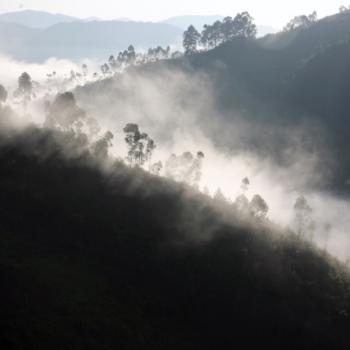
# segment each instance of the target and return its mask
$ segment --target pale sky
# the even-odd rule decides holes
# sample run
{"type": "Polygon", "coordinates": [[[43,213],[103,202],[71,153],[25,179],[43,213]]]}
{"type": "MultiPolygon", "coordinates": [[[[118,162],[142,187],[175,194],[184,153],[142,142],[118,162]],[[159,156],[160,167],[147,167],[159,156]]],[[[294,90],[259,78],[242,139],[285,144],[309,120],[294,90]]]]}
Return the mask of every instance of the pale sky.
{"type": "Polygon", "coordinates": [[[280,0],[216,0],[212,1],[202,0],[175,0],[171,1],[161,0],[87,0],[0,0],[0,13],[17,10],[20,8],[27,9],[32,9],[65,14],[82,18],[89,17],[99,17],[103,19],[111,19],[125,17],[136,20],[149,21],[155,21],[178,15],[229,15],[233,16],[238,12],[246,10],[255,18],[256,23],[263,25],[270,25],[278,28],[284,25],[293,17],[300,14],[309,14],[315,9],[321,17],[338,12],[339,6],[343,4],[348,5],[347,1],[335,0],[292,0],[288,1],[280,0]]]}

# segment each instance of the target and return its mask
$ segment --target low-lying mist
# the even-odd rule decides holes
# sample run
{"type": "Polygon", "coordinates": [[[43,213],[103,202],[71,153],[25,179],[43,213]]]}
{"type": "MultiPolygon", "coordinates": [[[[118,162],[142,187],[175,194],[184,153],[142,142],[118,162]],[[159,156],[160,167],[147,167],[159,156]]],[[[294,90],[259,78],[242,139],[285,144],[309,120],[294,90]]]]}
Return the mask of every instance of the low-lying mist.
{"type": "MultiPolygon", "coordinates": [[[[244,193],[249,200],[258,193],[268,204],[268,219],[279,225],[295,230],[294,215],[294,205],[298,196],[304,195],[312,209],[312,218],[315,223],[313,239],[317,245],[344,260],[350,258],[350,219],[346,216],[350,209],[350,202],[325,191],[332,173],[332,152],[327,143],[326,131],[321,126],[307,122],[296,125],[275,125],[256,116],[246,118],[242,111],[235,110],[223,111],[218,104],[216,80],[200,71],[194,71],[184,58],[180,64],[166,65],[161,62],[127,70],[109,77],[97,76],[92,73],[98,65],[87,61],[77,64],[69,61],[50,59],[43,65],[18,62],[0,56],[1,69],[0,82],[8,92],[7,101],[3,103],[0,111],[2,119],[8,119],[16,129],[33,123],[48,128],[47,116],[58,93],[72,90],[78,106],[88,118],[93,118],[99,125],[94,135],[86,133],[92,145],[102,145],[109,148],[109,155],[116,158],[125,159],[128,152],[123,129],[127,123],[137,124],[142,132],[146,132],[157,144],[152,156],[152,164],[161,161],[163,166],[160,175],[165,175],[164,165],[172,154],[179,156],[185,152],[195,154],[200,151],[204,153],[202,175],[198,186],[200,190],[212,196],[220,189],[228,204],[244,193]],[[25,100],[15,94],[18,84],[17,79],[23,72],[29,72],[33,82],[31,96],[25,100]],[[330,237],[324,235],[325,225],[329,225],[330,237]],[[245,177],[250,180],[242,191],[242,181],[245,177]],[[81,64],[85,64],[90,72],[82,72],[81,64]],[[103,136],[108,130],[114,137],[103,136]]],[[[151,165],[148,161],[143,167],[148,171],[151,165]]],[[[77,132],[76,126],[69,131],[77,132]]]]}

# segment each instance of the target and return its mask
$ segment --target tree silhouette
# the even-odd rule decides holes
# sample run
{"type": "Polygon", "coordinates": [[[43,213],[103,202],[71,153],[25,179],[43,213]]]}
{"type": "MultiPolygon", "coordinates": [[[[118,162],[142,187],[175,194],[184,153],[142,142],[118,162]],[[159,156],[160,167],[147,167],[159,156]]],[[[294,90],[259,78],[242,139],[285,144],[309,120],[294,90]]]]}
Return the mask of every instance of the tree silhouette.
{"type": "Polygon", "coordinates": [[[154,175],[160,175],[160,173],[163,167],[163,163],[160,161],[159,161],[155,163],[150,167],[150,172],[154,175]]]}
{"type": "Polygon", "coordinates": [[[89,135],[91,138],[95,138],[95,136],[97,136],[101,130],[101,128],[98,122],[95,118],[91,117],[88,117],[86,120],[86,125],[88,129],[89,133],[89,135]]]}
{"type": "Polygon", "coordinates": [[[230,39],[234,36],[241,36],[249,39],[251,38],[255,38],[257,33],[257,29],[253,19],[248,12],[241,12],[243,13],[238,13],[234,19],[232,25],[232,34],[230,34],[230,39]]]}
{"type": "Polygon", "coordinates": [[[108,156],[108,152],[109,148],[113,146],[112,141],[114,137],[114,135],[109,131],[107,131],[102,138],[95,142],[92,146],[92,153],[96,158],[101,159],[106,159],[108,156]]]}
{"type": "Polygon", "coordinates": [[[250,208],[250,204],[248,198],[246,197],[246,193],[248,190],[250,183],[249,179],[246,177],[242,179],[241,186],[241,193],[236,199],[234,203],[234,208],[235,206],[236,210],[246,215],[249,213],[250,208]]]}
{"type": "Polygon", "coordinates": [[[178,50],[174,52],[173,52],[170,57],[173,59],[177,59],[183,56],[183,53],[178,50]]]}
{"type": "Polygon", "coordinates": [[[222,204],[227,203],[227,200],[222,191],[221,188],[218,188],[215,193],[213,197],[213,198],[217,203],[222,204]]]}
{"type": "Polygon", "coordinates": [[[265,219],[269,209],[269,208],[267,204],[263,198],[259,195],[258,194],[254,195],[249,205],[251,214],[255,217],[259,219],[265,219]]]}
{"type": "Polygon", "coordinates": [[[8,94],[5,88],[0,84],[0,104],[6,102],[8,94]]]}
{"type": "Polygon", "coordinates": [[[249,187],[250,183],[249,179],[246,177],[242,179],[241,188],[242,192],[245,193],[247,192],[249,187]]]}
{"type": "Polygon", "coordinates": [[[198,186],[199,181],[201,180],[202,172],[202,163],[204,158],[204,154],[202,151],[198,151],[195,158],[191,152],[185,152],[179,156],[172,154],[165,164],[165,176],[177,181],[181,182],[185,182],[192,186],[198,186]]]}
{"type": "Polygon", "coordinates": [[[175,171],[177,176],[178,181],[186,182],[189,184],[191,184],[193,168],[194,157],[191,152],[188,152],[188,151],[183,153],[183,154],[176,158],[176,164],[175,162],[176,167],[175,171]]]}
{"type": "Polygon", "coordinates": [[[147,161],[151,161],[152,154],[156,146],[153,140],[145,133],[141,133],[137,124],[130,123],[125,126],[123,130],[126,135],[125,138],[128,148],[128,152],[127,159],[130,165],[137,165],[142,166],[147,161]]]}
{"type": "Polygon", "coordinates": [[[222,24],[221,23],[221,28],[222,36],[224,41],[228,41],[235,37],[236,36],[235,27],[235,23],[232,17],[229,16],[224,18],[222,24]]]}
{"type": "Polygon", "coordinates": [[[316,227],[316,222],[312,220],[311,220],[307,226],[306,232],[307,234],[307,238],[311,241],[313,241],[315,235],[316,227]]]}
{"type": "Polygon", "coordinates": [[[324,243],[324,250],[327,250],[328,243],[332,229],[332,225],[329,223],[325,223],[323,226],[322,237],[323,235],[324,243]]]}
{"type": "Polygon", "coordinates": [[[81,131],[85,121],[86,115],[85,111],[78,107],[73,93],[69,92],[64,92],[66,93],[58,94],[52,104],[48,106],[45,124],[46,127],[55,128],[59,128],[63,130],[68,130],[81,131]]]}
{"type": "Polygon", "coordinates": [[[308,28],[317,21],[317,12],[315,11],[308,15],[302,15],[294,17],[289,23],[285,26],[284,31],[288,31],[293,30],[297,28],[304,28],[302,29],[308,28]]]}
{"type": "Polygon", "coordinates": [[[201,34],[201,43],[207,48],[213,48],[224,42],[230,41],[235,37],[239,36],[244,37],[248,39],[255,38],[257,33],[256,26],[253,19],[248,12],[243,12],[237,14],[234,19],[231,17],[225,17],[222,22],[218,20],[211,25],[204,25],[203,30],[201,34]]]}
{"type": "Polygon", "coordinates": [[[222,43],[223,39],[222,23],[220,21],[216,21],[213,25],[204,25],[201,38],[201,42],[205,47],[209,48],[213,48],[217,46],[221,43],[222,43]]]}
{"type": "Polygon", "coordinates": [[[115,55],[110,55],[109,60],[108,58],[108,63],[109,65],[112,69],[113,70],[115,71],[117,67],[117,61],[114,56],[115,55]]]}
{"type": "Polygon", "coordinates": [[[130,65],[135,63],[136,59],[136,55],[135,50],[133,46],[134,45],[130,45],[127,50],[127,63],[130,65]]]}
{"type": "Polygon", "coordinates": [[[15,92],[15,96],[23,96],[27,99],[30,99],[32,93],[33,87],[33,85],[32,80],[30,76],[27,72],[24,72],[19,76],[18,81],[18,87],[16,91],[15,92]]]}
{"type": "Polygon", "coordinates": [[[342,4],[339,8],[339,12],[342,13],[348,11],[349,11],[349,7],[347,7],[343,5],[342,4]]]}
{"type": "Polygon", "coordinates": [[[318,18],[317,12],[315,11],[313,11],[308,17],[310,24],[312,24],[316,22],[317,22],[318,18]]]}
{"type": "Polygon", "coordinates": [[[101,67],[101,71],[103,75],[106,75],[110,73],[110,68],[108,64],[106,63],[104,63],[101,67]]]}
{"type": "Polygon", "coordinates": [[[294,206],[295,220],[297,232],[298,236],[303,237],[305,237],[306,234],[308,229],[308,225],[310,225],[311,221],[311,217],[312,209],[309,205],[305,197],[301,195],[297,198],[295,203],[294,206]]]}
{"type": "Polygon", "coordinates": [[[175,154],[171,154],[170,156],[165,163],[165,176],[176,181],[181,181],[181,179],[179,179],[177,175],[178,165],[178,158],[175,154]]]}
{"type": "Polygon", "coordinates": [[[47,78],[52,79],[50,78],[55,78],[57,74],[56,71],[52,71],[52,73],[50,73],[46,74],[47,78]]]}
{"type": "Polygon", "coordinates": [[[130,165],[132,165],[135,161],[136,163],[136,153],[137,145],[138,143],[141,138],[141,134],[140,134],[138,125],[130,123],[125,126],[123,130],[126,135],[125,140],[127,144],[128,148],[128,152],[127,159],[130,165]]]}
{"type": "Polygon", "coordinates": [[[197,154],[196,158],[193,163],[193,167],[192,174],[193,172],[192,179],[192,183],[196,185],[199,183],[202,177],[202,172],[203,160],[205,157],[204,153],[202,151],[198,151],[197,154]]]}
{"type": "Polygon", "coordinates": [[[168,59],[170,56],[170,50],[171,52],[170,46],[168,46],[166,47],[168,48],[164,49],[160,46],[159,46],[155,48],[150,48],[147,53],[147,57],[146,57],[145,61],[152,62],[154,62],[163,59],[168,59]]]}
{"type": "Polygon", "coordinates": [[[153,153],[156,147],[154,140],[147,136],[146,150],[145,153],[145,161],[148,161],[149,163],[150,164],[153,153]]]}
{"type": "Polygon", "coordinates": [[[234,206],[235,207],[237,211],[241,212],[243,214],[247,215],[249,212],[249,201],[245,194],[242,194],[238,196],[235,201],[234,206]]]}
{"type": "Polygon", "coordinates": [[[190,55],[196,52],[197,50],[197,46],[201,36],[200,35],[193,25],[190,25],[183,35],[183,46],[185,50],[185,55],[190,55]]]}
{"type": "Polygon", "coordinates": [[[116,59],[114,55],[109,56],[108,62],[101,66],[104,75],[108,74],[112,71],[116,71],[120,69],[125,68],[131,65],[135,65],[144,64],[148,62],[155,62],[159,60],[173,58],[181,57],[183,55],[178,51],[171,55],[171,49],[169,45],[165,48],[158,46],[154,48],[149,48],[146,53],[137,53],[133,45],[130,45],[127,50],[121,51],[118,55],[116,59]]]}
{"type": "Polygon", "coordinates": [[[85,77],[88,75],[88,68],[86,64],[82,64],[82,72],[85,77]]]}
{"type": "Polygon", "coordinates": [[[202,175],[202,165],[204,157],[204,153],[202,151],[198,151],[196,157],[194,158],[190,152],[186,152],[183,154],[183,158],[184,162],[183,161],[185,175],[184,173],[184,181],[191,185],[192,186],[197,186],[199,183],[201,179],[202,175]]]}

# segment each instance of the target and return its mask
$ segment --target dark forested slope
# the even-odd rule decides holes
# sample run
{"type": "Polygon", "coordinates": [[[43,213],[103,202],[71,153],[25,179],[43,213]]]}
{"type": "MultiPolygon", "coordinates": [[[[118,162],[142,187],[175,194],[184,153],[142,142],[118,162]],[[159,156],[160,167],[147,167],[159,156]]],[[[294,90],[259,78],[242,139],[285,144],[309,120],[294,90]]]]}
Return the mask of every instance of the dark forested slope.
{"type": "Polygon", "coordinates": [[[302,242],[292,235],[281,235],[264,223],[240,223],[230,207],[223,208],[220,215],[210,199],[182,186],[117,163],[103,175],[88,156],[66,159],[50,133],[30,129],[19,136],[2,140],[0,150],[0,218],[0,281],[1,287],[0,348],[5,349],[208,349],[267,346],[272,349],[349,349],[350,282],[348,275],[341,265],[310,245],[302,242]]]}

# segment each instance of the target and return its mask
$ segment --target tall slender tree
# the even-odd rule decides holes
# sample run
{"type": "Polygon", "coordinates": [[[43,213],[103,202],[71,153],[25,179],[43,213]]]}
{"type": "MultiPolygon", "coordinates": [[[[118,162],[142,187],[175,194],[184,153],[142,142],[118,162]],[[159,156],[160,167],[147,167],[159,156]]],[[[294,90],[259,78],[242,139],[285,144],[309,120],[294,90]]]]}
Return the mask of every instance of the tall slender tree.
{"type": "Polygon", "coordinates": [[[0,84],[0,104],[6,102],[8,94],[5,88],[0,84]]]}
{"type": "Polygon", "coordinates": [[[295,216],[294,219],[296,225],[296,229],[298,236],[302,237],[306,238],[305,237],[307,233],[308,225],[310,225],[311,221],[311,217],[312,209],[309,205],[308,202],[305,197],[301,195],[297,198],[295,203],[294,206],[294,212],[295,216]]]}
{"type": "Polygon", "coordinates": [[[196,52],[197,51],[197,47],[201,37],[200,33],[197,31],[193,25],[190,25],[183,35],[183,46],[185,50],[185,55],[190,55],[196,52]]]}
{"type": "Polygon", "coordinates": [[[230,33],[231,38],[234,36],[240,36],[244,37],[248,39],[255,38],[257,33],[257,28],[254,22],[254,20],[252,16],[247,12],[241,12],[243,13],[238,13],[235,17],[232,23],[232,29],[230,33]]]}
{"type": "Polygon", "coordinates": [[[113,146],[112,141],[114,137],[114,135],[109,131],[107,131],[103,136],[103,137],[96,141],[92,146],[92,154],[97,158],[102,160],[107,158],[108,156],[108,152],[109,148],[113,146]]]}
{"type": "Polygon", "coordinates": [[[255,217],[259,219],[265,219],[269,209],[269,208],[267,204],[263,198],[259,195],[257,194],[255,195],[254,195],[250,203],[250,208],[251,214],[255,217]]]}
{"type": "Polygon", "coordinates": [[[146,160],[150,162],[153,152],[156,147],[155,142],[145,133],[141,133],[137,124],[129,123],[123,129],[125,136],[125,140],[127,144],[128,149],[127,160],[129,162],[130,166],[137,165],[141,166],[145,164],[146,160]]]}

